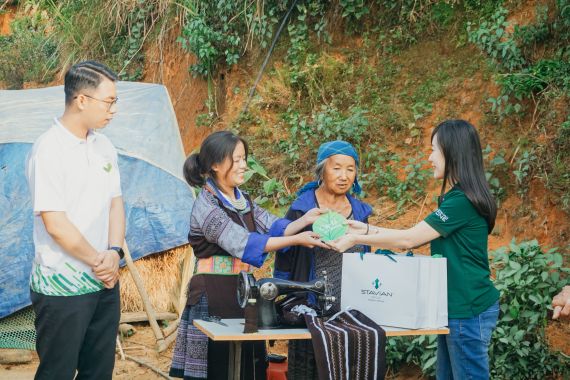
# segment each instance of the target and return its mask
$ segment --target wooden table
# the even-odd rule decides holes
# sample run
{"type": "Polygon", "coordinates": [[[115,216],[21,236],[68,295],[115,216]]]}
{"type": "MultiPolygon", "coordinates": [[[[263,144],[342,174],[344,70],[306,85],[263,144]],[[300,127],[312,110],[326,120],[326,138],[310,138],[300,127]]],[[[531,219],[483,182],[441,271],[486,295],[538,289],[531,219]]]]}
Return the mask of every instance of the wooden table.
{"type": "MultiPolygon", "coordinates": [[[[243,333],[244,325],[244,319],[222,319],[221,321],[228,326],[224,326],[218,323],[195,319],[193,323],[197,328],[214,341],[226,341],[230,342],[229,363],[228,380],[240,380],[241,367],[241,342],[246,341],[286,340],[312,339],[308,329],[302,328],[260,330],[256,333],[247,334],[243,333]]],[[[381,326],[385,331],[387,337],[394,336],[409,336],[443,334],[449,334],[449,329],[445,327],[434,329],[405,329],[386,326],[381,326]]]]}

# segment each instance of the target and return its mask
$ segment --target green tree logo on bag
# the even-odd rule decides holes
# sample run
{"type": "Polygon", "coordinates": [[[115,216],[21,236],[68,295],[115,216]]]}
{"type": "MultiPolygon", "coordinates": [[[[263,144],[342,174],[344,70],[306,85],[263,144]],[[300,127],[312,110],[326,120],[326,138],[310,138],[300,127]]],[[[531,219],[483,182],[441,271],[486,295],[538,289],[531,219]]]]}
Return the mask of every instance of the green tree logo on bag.
{"type": "Polygon", "coordinates": [[[379,289],[379,288],[382,284],[379,279],[380,278],[376,278],[372,283],[375,289],[379,289]]]}
{"type": "Polygon", "coordinates": [[[392,297],[394,293],[388,290],[379,290],[380,288],[383,284],[380,280],[379,278],[375,278],[371,283],[371,284],[374,289],[361,289],[361,295],[365,295],[370,296],[369,300],[372,301],[377,301],[384,302],[380,299],[383,297],[392,297]]]}

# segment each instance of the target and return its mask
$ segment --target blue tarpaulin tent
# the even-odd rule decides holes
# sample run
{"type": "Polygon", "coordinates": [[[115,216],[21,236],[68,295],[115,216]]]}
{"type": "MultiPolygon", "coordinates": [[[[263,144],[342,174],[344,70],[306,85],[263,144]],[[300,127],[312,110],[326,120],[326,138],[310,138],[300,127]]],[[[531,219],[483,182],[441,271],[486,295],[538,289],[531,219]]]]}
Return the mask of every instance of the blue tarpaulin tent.
{"type": "MultiPolygon", "coordinates": [[[[118,150],[122,189],[127,220],[126,240],[133,259],[186,244],[190,214],[195,194],[183,179],[182,168],[185,156],[174,112],[166,88],[162,85],[127,82],[118,82],[117,89],[119,100],[117,113],[111,123],[101,132],[108,136],[118,150]]],[[[0,91],[0,319],[29,305],[29,275],[34,255],[32,232],[32,212],[30,196],[25,174],[25,161],[34,141],[53,124],[53,118],[62,115],[64,107],[64,94],[62,86],[48,88],[12,91],[0,91]]]]}

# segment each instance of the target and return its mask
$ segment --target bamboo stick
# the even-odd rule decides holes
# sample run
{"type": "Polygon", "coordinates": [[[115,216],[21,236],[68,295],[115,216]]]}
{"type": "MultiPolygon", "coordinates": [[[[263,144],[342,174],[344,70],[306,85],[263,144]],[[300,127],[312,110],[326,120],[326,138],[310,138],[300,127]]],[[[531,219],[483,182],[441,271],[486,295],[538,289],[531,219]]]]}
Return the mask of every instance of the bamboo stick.
{"type": "Polygon", "coordinates": [[[188,283],[192,277],[194,271],[195,265],[195,258],[193,252],[193,250],[189,244],[186,251],[186,253],[182,261],[182,272],[181,276],[179,298],[178,302],[177,309],[179,316],[181,316],[186,304],[188,283]]]}
{"type": "Polygon", "coordinates": [[[171,379],[168,374],[159,369],[140,359],[134,357],[127,354],[124,354],[126,358],[135,362],[150,369],[166,379],[171,379]]]}
{"type": "Polygon", "coordinates": [[[167,337],[171,335],[172,333],[176,331],[180,323],[180,319],[177,319],[166,327],[166,328],[163,329],[163,333],[165,337],[167,337]]]}
{"type": "Polygon", "coordinates": [[[121,359],[122,360],[124,361],[125,359],[125,354],[123,350],[123,348],[118,335],[117,334],[116,341],[117,347],[118,347],[121,359]]]}
{"type": "MultiPolygon", "coordinates": [[[[120,323],[125,323],[142,322],[149,321],[147,312],[128,312],[126,313],[122,313],[121,316],[120,323]]],[[[156,320],[160,320],[173,321],[178,319],[178,315],[176,313],[164,312],[156,312],[155,315],[156,320]]]]}
{"type": "Polygon", "coordinates": [[[164,337],[156,319],[156,314],[146,291],[141,277],[136,267],[133,262],[126,240],[124,243],[124,252],[125,254],[124,259],[142,299],[144,307],[149,319],[149,323],[157,340],[158,351],[160,352],[164,350],[164,337]]]}

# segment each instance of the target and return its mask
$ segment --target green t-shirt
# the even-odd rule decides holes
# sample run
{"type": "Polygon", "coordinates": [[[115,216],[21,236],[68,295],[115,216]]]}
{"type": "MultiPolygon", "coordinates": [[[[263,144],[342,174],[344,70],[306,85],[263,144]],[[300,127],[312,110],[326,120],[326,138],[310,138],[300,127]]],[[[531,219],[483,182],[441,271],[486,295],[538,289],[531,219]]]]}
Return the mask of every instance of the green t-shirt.
{"type": "Polygon", "coordinates": [[[488,258],[488,225],[486,221],[477,211],[461,189],[457,185],[441,198],[439,208],[426,217],[425,222],[442,235],[431,242],[431,255],[439,254],[447,258],[448,292],[448,310],[449,318],[469,318],[477,315],[484,311],[497,301],[499,294],[490,279],[490,272],[488,258]]]}

